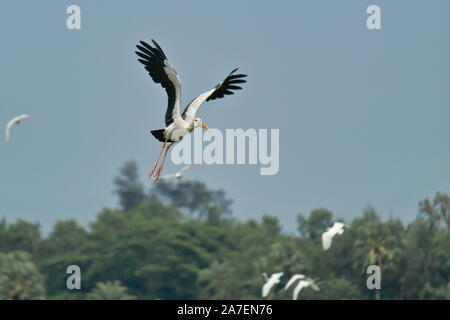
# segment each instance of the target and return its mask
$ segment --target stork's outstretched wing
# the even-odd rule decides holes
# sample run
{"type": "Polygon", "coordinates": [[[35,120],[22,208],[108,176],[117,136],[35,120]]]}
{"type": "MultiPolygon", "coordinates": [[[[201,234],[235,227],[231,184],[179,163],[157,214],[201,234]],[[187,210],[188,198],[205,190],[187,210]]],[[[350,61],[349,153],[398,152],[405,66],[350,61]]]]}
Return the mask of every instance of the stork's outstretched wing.
{"type": "Polygon", "coordinates": [[[180,79],[161,48],[156,41],[152,40],[155,48],[143,41],[139,41],[141,45],[137,45],[138,51],[134,52],[141,58],[137,60],[142,63],[155,83],[160,83],[167,93],[168,97],[168,104],[165,117],[166,126],[168,126],[178,117],[180,117],[181,84],[181,80],[180,79]]]}
{"type": "Polygon", "coordinates": [[[244,74],[233,74],[239,69],[234,69],[227,77],[214,88],[200,95],[191,102],[185,109],[183,113],[183,118],[190,117],[194,118],[198,110],[202,104],[206,101],[215,100],[213,99],[222,98],[226,95],[231,95],[235,93],[231,90],[240,90],[243,88],[237,85],[238,84],[247,82],[243,78],[248,76],[244,74]]]}

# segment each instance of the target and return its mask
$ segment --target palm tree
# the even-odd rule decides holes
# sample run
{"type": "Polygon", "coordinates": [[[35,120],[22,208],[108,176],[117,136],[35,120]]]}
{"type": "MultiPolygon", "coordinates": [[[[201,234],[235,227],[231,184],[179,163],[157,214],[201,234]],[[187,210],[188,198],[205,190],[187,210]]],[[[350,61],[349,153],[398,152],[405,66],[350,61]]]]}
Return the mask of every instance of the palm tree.
{"type": "MultiPolygon", "coordinates": [[[[356,269],[362,268],[364,275],[368,265],[378,265],[383,272],[394,267],[393,263],[396,255],[399,251],[400,239],[398,238],[401,233],[397,232],[399,228],[403,228],[400,222],[396,220],[391,220],[386,222],[382,222],[377,219],[368,220],[366,219],[356,219],[351,228],[356,236],[355,242],[354,265],[356,269]]],[[[380,300],[380,290],[376,289],[374,293],[374,300],[380,300]]]]}

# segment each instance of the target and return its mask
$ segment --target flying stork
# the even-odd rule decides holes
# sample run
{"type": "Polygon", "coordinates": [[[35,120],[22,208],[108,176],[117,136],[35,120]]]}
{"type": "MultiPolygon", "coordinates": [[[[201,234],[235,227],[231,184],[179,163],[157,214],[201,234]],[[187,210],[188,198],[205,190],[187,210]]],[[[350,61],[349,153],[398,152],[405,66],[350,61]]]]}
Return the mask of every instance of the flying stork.
{"type": "Polygon", "coordinates": [[[135,51],[139,58],[138,61],[142,63],[155,83],[159,83],[166,91],[168,98],[168,103],[165,116],[165,128],[151,131],[152,135],[158,140],[163,143],[157,158],[148,176],[151,178],[156,169],[163,151],[165,149],[164,157],[161,164],[155,174],[155,180],[158,180],[163,168],[167,154],[173,144],[181,140],[183,136],[191,132],[198,126],[208,131],[208,127],[201,118],[195,117],[197,112],[204,102],[234,94],[233,90],[238,90],[243,89],[238,84],[247,82],[243,79],[248,75],[242,74],[234,74],[239,69],[234,69],[227,77],[212,89],[200,95],[189,103],[182,114],[180,110],[181,98],[181,81],[178,75],[161,48],[155,40],[151,40],[154,46],[142,41],[136,46],[139,51],[135,51]]]}

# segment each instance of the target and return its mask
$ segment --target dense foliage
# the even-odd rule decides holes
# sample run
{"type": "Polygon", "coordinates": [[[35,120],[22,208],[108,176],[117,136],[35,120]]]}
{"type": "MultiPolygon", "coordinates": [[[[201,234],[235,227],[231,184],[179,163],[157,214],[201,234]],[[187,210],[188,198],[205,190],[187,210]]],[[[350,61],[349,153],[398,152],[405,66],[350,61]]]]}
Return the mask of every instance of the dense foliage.
{"type": "Polygon", "coordinates": [[[432,200],[426,199],[419,203],[417,218],[406,226],[398,219],[381,220],[373,207],[369,207],[358,217],[349,222],[347,231],[335,238],[330,250],[322,251],[320,234],[337,219],[330,210],[319,208],[306,215],[298,214],[298,236],[282,233],[276,216],[265,216],[260,220],[239,221],[232,217],[231,202],[223,191],[209,190],[203,183],[191,181],[160,182],[147,192],[139,178],[137,166],[132,162],[125,165],[115,180],[116,192],[119,196],[120,209],[105,208],[87,228],[72,220],[57,222],[48,236],[42,237],[38,224],[20,220],[10,224],[0,220],[0,299],[260,299],[264,279],[262,274],[283,271],[285,275],[269,296],[270,299],[291,299],[292,292],[282,289],[291,274],[303,273],[316,280],[321,290],[317,292],[307,288],[300,293],[299,299],[373,299],[376,295],[366,287],[366,267],[371,264],[380,265],[382,272],[381,299],[450,299],[450,197],[440,192],[432,200]],[[68,290],[66,268],[71,265],[77,265],[81,267],[82,290],[68,290]]]}

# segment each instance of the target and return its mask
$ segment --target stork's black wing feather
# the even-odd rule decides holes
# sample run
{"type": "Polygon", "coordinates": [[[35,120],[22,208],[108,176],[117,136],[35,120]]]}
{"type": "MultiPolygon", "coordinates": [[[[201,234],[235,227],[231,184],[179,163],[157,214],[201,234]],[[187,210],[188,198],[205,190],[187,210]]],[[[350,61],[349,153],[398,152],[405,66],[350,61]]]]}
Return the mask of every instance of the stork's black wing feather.
{"type": "Polygon", "coordinates": [[[208,97],[206,101],[208,101],[213,100],[218,98],[222,98],[226,95],[231,95],[235,93],[231,90],[240,90],[243,88],[235,84],[245,83],[247,81],[244,78],[248,76],[245,74],[233,74],[239,69],[234,69],[224,80],[215,87],[215,91],[208,97]]]}
{"type": "Polygon", "coordinates": [[[204,102],[224,97],[225,95],[229,95],[234,94],[233,90],[238,90],[242,89],[238,84],[247,82],[244,78],[248,76],[244,74],[233,74],[239,69],[234,69],[225,79],[212,89],[200,95],[188,104],[183,113],[182,116],[185,120],[187,116],[188,117],[194,118],[197,112],[204,102]]]}
{"type": "Polygon", "coordinates": [[[175,70],[172,66],[161,48],[156,41],[152,40],[154,47],[143,41],[140,41],[140,45],[136,46],[139,51],[134,52],[139,56],[138,61],[142,63],[155,83],[160,83],[163,88],[165,88],[168,98],[168,104],[165,117],[166,126],[169,126],[173,121],[174,115],[179,114],[179,110],[180,92],[181,82],[175,70]]]}

